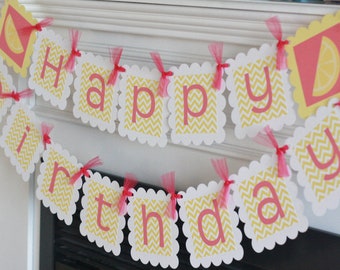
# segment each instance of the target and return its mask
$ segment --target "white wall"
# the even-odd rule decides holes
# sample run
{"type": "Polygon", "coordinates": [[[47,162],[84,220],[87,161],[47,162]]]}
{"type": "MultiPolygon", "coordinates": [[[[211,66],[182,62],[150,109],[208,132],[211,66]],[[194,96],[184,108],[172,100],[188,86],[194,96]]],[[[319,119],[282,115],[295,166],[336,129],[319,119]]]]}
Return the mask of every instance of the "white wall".
{"type": "MultiPolygon", "coordinates": [[[[134,5],[118,1],[40,0],[21,0],[37,19],[50,16],[55,18],[53,30],[67,38],[69,28],[76,28],[83,31],[79,49],[108,57],[108,47],[124,46],[122,62],[129,65],[134,63],[154,67],[148,53],[155,50],[159,51],[166,67],[186,63],[212,61],[206,46],[213,41],[222,41],[225,45],[224,58],[235,57],[238,52],[245,52],[252,47],[258,47],[265,42],[273,42],[272,38],[265,26],[264,19],[277,14],[281,19],[285,36],[293,35],[298,27],[305,26],[314,19],[320,19],[322,15],[336,11],[336,6],[288,4],[263,1],[253,1],[183,0],[163,1],[171,6],[146,4],[160,1],[136,0],[134,5]]],[[[177,188],[183,190],[188,187],[218,179],[210,163],[210,158],[221,156],[227,157],[231,173],[236,173],[241,166],[247,166],[251,160],[258,160],[263,153],[263,149],[246,140],[240,141],[233,136],[233,125],[230,120],[230,108],[227,108],[228,121],[226,126],[227,138],[222,144],[209,146],[189,147],[177,146],[170,143],[166,148],[151,147],[130,141],[126,138],[121,138],[117,133],[109,134],[83,124],[72,116],[72,102],[70,98],[67,111],[59,111],[37,97],[34,110],[39,117],[55,125],[52,135],[54,141],[59,143],[81,162],[85,162],[98,154],[104,162],[104,166],[98,169],[123,176],[127,172],[135,173],[140,180],[156,184],[160,184],[160,175],[171,170],[176,170],[177,188]]],[[[34,198],[34,192],[29,193],[29,185],[20,179],[1,150],[0,153],[0,205],[1,209],[0,226],[0,269],[31,269],[30,252],[26,249],[32,238],[30,226],[34,225],[37,234],[38,226],[31,220],[37,216],[28,205],[33,203],[29,200],[34,198]]],[[[311,212],[310,204],[304,201],[310,226],[340,234],[340,209],[330,211],[322,218],[315,217],[311,212]]],[[[296,125],[277,134],[281,142],[291,135],[295,127],[303,123],[299,121],[296,125]]],[[[22,79],[20,88],[24,88],[25,83],[22,79]]],[[[300,191],[300,200],[304,198],[300,191]]]]}
{"type": "Polygon", "coordinates": [[[27,269],[27,252],[28,230],[28,209],[29,195],[29,187],[28,183],[23,182],[16,172],[14,167],[10,163],[8,158],[4,154],[2,148],[0,151],[0,228],[0,269],[11,269],[16,270],[27,269]]]}

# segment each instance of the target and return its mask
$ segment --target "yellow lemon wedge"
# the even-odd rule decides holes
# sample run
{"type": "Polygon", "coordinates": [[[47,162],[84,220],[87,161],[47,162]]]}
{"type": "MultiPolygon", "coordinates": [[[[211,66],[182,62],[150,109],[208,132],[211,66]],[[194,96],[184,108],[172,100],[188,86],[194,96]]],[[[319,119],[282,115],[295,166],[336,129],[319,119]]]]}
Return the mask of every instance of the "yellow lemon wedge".
{"type": "Polygon", "coordinates": [[[5,23],[5,39],[9,48],[15,53],[18,54],[22,53],[24,50],[24,49],[21,42],[16,28],[14,24],[13,19],[11,15],[8,15],[6,20],[5,23]]]}
{"type": "Polygon", "coordinates": [[[325,94],[330,91],[337,81],[339,76],[340,66],[340,59],[338,50],[335,44],[327,37],[323,37],[321,43],[316,73],[315,79],[314,81],[313,96],[321,96],[325,94]]]}

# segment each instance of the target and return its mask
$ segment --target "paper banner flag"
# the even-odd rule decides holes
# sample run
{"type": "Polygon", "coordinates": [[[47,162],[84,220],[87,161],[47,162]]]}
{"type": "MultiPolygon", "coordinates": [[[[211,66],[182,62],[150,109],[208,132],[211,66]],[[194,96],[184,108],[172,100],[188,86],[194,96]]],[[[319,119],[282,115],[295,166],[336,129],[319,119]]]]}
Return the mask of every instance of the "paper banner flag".
{"type": "Polygon", "coordinates": [[[218,184],[212,181],[208,185],[200,184],[196,189],[189,187],[186,193],[182,192],[183,198],[178,200],[180,207],[180,219],[184,222],[183,229],[184,235],[188,238],[186,244],[187,249],[190,254],[190,261],[193,267],[197,268],[201,265],[207,269],[211,264],[218,266],[223,262],[227,264],[231,263],[233,259],[241,260],[243,256],[243,249],[240,243],[242,239],[242,232],[236,227],[239,221],[237,213],[234,210],[234,203],[229,199],[227,208],[219,208],[217,196],[223,185],[223,180],[218,184]]]}
{"type": "Polygon", "coordinates": [[[35,90],[36,94],[43,97],[45,101],[50,101],[53,106],[57,106],[59,109],[64,110],[67,104],[67,99],[70,94],[70,86],[73,82],[73,78],[72,74],[68,73],[64,67],[69,53],[68,47],[69,47],[68,43],[60,36],[53,31],[45,29],[38,33],[38,39],[34,47],[35,49],[32,58],[32,64],[30,68],[30,77],[28,83],[30,88],[35,90]]]}
{"type": "Polygon", "coordinates": [[[124,137],[126,136],[133,141],[137,139],[141,143],[147,143],[151,146],[159,145],[160,147],[164,147],[167,143],[167,138],[166,133],[169,128],[167,124],[167,118],[168,112],[166,106],[166,99],[158,95],[159,72],[156,68],[150,71],[145,67],[141,69],[137,66],[128,67],[124,66],[126,68],[126,72],[122,73],[122,79],[120,85],[121,94],[119,97],[119,106],[122,108],[119,110],[118,117],[120,122],[119,129],[119,134],[124,137]]]}
{"type": "Polygon", "coordinates": [[[245,224],[244,230],[247,237],[251,239],[253,249],[258,253],[262,252],[264,248],[269,249],[273,249],[276,244],[285,244],[287,237],[294,240],[300,232],[305,232],[309,226],[306,217],[302,215],[303,205],[301,201],[297,199],[297,186],[287,178],[279,178],[277,175],[276,158],[267,155],[263,155],[260,162],[255,161],[251,162],[249,168],[244,167],[240,168],[238,175],[232,175],[231,178],[235,180],[235,189],[234,198],[237,206],[239,206],[239,217],[245,224]]]}
{"type": "MultiPolygon", "coordinates": [[[[8,74],[8,70],[6,64],[5,66],[1,58],[0,61],[0,93],[9,93],[13,91],[14,91],[14,87],[12,77],[8,74]]],[[[12,103],[12,99],[1,99],[0,97],[0,122],[2,121],[2,117],[6,114],[8,109],[11,107],[12,103]]]]}
{"type": "Polygon", "coordinates": [[[168,89],[170,98],[169,103],[170,116],[169,120],[169,124],[171,128],[171,138],[173,143],[182,143],[186,145],[193,143],[196,145],[203,143],[210,145],[214,142],[220,143],[224,141],[225,137],[225,133],[224,126],[226,122],[226,117],[223,111],[226,105],[226,101],[223,95],[226,86],[223,82],[220,90],[214,89],[212,85],[215,74],[215,67],[207,62],[201,65],[194,63],[190,67],[184,64],[179,67],[172,67],[171,70],[174,74],[168,89]]]}
{"type": "Polygon", "coordinates": [[[8,65],[13,67],[15,72],[20,74],[21,76],[26,77],[28,68],[30,64],[30,58],[33,52],[33,45],[36,39],[36,34],[34,31],[26,33],[23,32],[22,29],[30,27],[36,24],[37,20],[33,17],[31,13],[26,11],[23,5],[19,4],[17,0],[6,0],[1,12],[0,27],[0,56],[6,61],[8,65]]]}
{"type": "Polygon", "coordinates": [[[286,141],[292,146],[290,151],[291,155],[290,164],[293,170],[298,171],[297,178],[300,185],[304,187],[304,193],[306,200],[311,202],[313,211],[318,216],[324,215],[327,209],[334,209],[338,207],[340,198],[340,108],[332,105],[336,101],[332,99],[327,107],[321,107],[317,110],[317,114],[308,118],[305,122],[305,127],[297,127],[294,133],[294,137],[286,141]]]}
{"type": "Polygon", "coordinates": [[[321,106],[326,106],[331,97],[340,97],[340,42],[339,32],[340,30],[340,11],[336,15],[330,14],[323,17],[321,21],[315,21],[311,22],[308,28],[302,28],[298,29],[294,37],[289,38],[289,44],[286,48],[288,55],[288,66],[291,71],[290,77],[290,81],[293,87],[295,87],[294,94],[294,100],[299,104],[298,113],[303,119],[315,113],[316,109],[321,106]]]}
{"type": "Polygon", "coordinates": [[[83,209],[80,214],[81,222],[80,227],[80,231],[83,236],[87,236],[90,242],[96,242],[98,247],[104,247],[106,252],[113,252],[114,255],[118,256],[121,251],[120,245],[124,238],[123,229],[125,226],[125,220],[124,216],[118,216],[118,203],[122,188],[119,185],[117,181],[112,181],[107,177],[102,177],[98,172],[94,173],[90,172],[90,177],[86,177],[86,181],[83,187],[84,195],[81,202],[82,202],[83,209]]]}
{"type": "Polygon", "coordinates": [[[73,156],[70,155],[68,151],[64,149],[58,144],[53,143],[47,146],[47,150],[43,154],[43,162],[40,167],[40,174],[37,179],[37,188],[36,195],[38,199],[42,200],[43,205],[50,208],[50,210],[53,214],[57,214],[58,219],[63,220],[69,226],[72,222],[72,216],[76,210],[76,203],[79,198],[79,190],[82,186],[82,182],[78,181],[73,185],[70,184],[70,179],[73,174],[78,171],[81,165],[77,163],[77,159],[73,156]]]}
{"type": "Polygon", "coordinates": [[[132,197],[129,197],[128,211],[129,217],[128,226],[130,231],[129,238],[129,242],[131,246],[131,256],[136,261],[141,260],[143,264],[151,263],[151,265],[155,266],[159,264],[164,268],[170,267],[177,268],[179,261],[177,255],[179,249],[179,245],[176,239],[178,236],[178,228],[175,224],[176,220],[172,220],[166,213],[169,199],[165,192],[161,190],[156,193],[153,189],[148,189],[146,192],[143,188],[139,188],[132,197]]]}
{"type": "MultiPolygon", "coordinates": [[[[106,130],[112,134],[115,130],[116,126],[115,122],[117,118],[118,91],[111,85],[106,85],[113,65],[108,61],[99,56],[95,56],[89,53],[83,53],[81,58],[78,59],[78,63],[76,67],[75,92],[73,97],[74,103],[73,113],[76,118],[80,118],[85,123],[89,122],[92,127],[97,127],[102,131],[106,130]]],[[[119,77],[118,77],[115,85],[118,85],[119,81],[119,77]]]]}
{"type": "Polygon", "coordinates": [[[12,165],[16,167],[16,171],[21,175],[24,181],[28,181],[31,173],[34,173],[35,165],[39,160],[40,156],[43,151],[43,147],[40,128],[40,124],[38,123],[34,114],[30,109],[21,103],[16,103],[11,109],[11,114],[7,119],[7,123],[3,129],[2,135],[0,138],[0,146],[4,148],[6,156],[10,158],[12,165]]]}
{"type": "Polygon", "coordinates": [[[229,105],[233,108],[231,116],[232,120],[235,125],[235,136],[240,139],[246,136],[253,137],[268,124],[275,131],[282,129],[284,125],[291,125],[295,122],[296,118],[293,108],[294,104],[291,97],[287,70],[276,70],[276,44],[271,45],[265,44],[258,50],[254,48],[250,49],[247,55],[243,53],[238,54],[235,59],[228,59],[227,62],[230,66],[226,70],[227,76],[227,88],[230,92],[229,99],[229,105]]]}

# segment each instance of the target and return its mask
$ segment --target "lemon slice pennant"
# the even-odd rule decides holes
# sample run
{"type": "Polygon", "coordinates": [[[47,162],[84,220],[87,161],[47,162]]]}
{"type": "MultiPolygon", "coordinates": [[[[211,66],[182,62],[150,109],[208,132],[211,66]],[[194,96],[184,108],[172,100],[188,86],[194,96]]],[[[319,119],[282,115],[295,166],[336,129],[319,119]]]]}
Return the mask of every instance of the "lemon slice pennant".
{"type": "Polygon", "coordinates": [[[11,15],[8,15],[6,20],[5,23],[5,39],[9,48],[10,48],[13,53],[18,54],[22,53],[24,50],[24,49],[20,40],[18,33],[11,15]]]}
{"type": "Polygon", "coordinates": [[[313,96],[317,97],[325,94],[329,92],[334,86],[337,81],[339,76],[340,66],[340,59],[338,50],[335,44],[327,37],[323,37],[321,43],[319,55],[317,68],[315,78],[313,92],[313,96]]]}

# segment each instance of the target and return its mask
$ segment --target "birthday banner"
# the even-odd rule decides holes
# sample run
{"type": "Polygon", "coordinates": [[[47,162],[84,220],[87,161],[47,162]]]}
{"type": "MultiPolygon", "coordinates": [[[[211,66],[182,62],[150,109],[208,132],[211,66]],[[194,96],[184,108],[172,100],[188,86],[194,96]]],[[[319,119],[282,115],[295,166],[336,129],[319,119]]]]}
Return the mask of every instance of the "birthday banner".
{"type": "Polygon", "coordinates": [[[107,251],[119,257],[124,236],[123,229],[128,226],[132,260],[155,266],[177,268],[179,248],[177,219],[183,220],[183,233],[187,238],[186,246],[193,267],[228,264],[243,257],[242,232],[238,227],[240,220],[245,224],[243,233],[250,239],[254,250],[258,253],[282,244],[308,229],[308,221],[303,212],[303,205],[297,196],[298,188],[291,176],[291,169],[297,172],[297,182],[316,215],[321,216],[328,210],[338,208],[340,198],[340,36],[340,12],[324,16],[321,21],[314,21],[306,28],[298,29],[294,37],[283,40],[280,22],[276,16],[265,21],[275,40],[272,45],[266,44],[237,55],[232,59],[223,60],[223,43],[212,43],[209,47],[213,62],[183,64],[165,69],[160,56],[156,51],[149,54],[155,65],[154,69],[136,65],[129,66],[120,64],[123,55],[123,47],[110,49],[110,59],[78,50],[80,31],[71,30],[69,41],[48,28],[53,19],[47,18],[39,22],[17,0],[7,0],[1,10],[0,36],[0,119],[4,124],[0,139],[0,145],[22,179],[27,182],[39,163],[36,196],[53,213],[67,224],[71,224],[76,210],[76,202],[80,199],[82,203],[80,233],[107,251]],[[91,169],[102,164],[98,156],[84,164],[51,138],[52,125],[41,122],[22,100],[35,94],[63,111],[73,95],[73,116],[92,127],[152,146],[167,147],[169,132],[172,143],[187,145],[222,143],[226,136],[225,128],[226,121],[225,108],[228,102],[232,109],[231,119],[235,126],[234,133],[238,139],[250,138],[255,142],[273,150],[273,155],[263,155],[259,161],[252,161],[249,166],[240,168],[237,174],[229,175],[226,159],[215,159],[211,161],[217,175],[216,180],[179,192],[175,192],[175,172],[168,172],[161,176],[164,190],[136,189],[137,177],[126,174],[123,186],[91,169]],[[297,116],[306,120],[304,126],[297,127],[292,137],[287,139],[284,145],[280,145],[273,133],[295,123],[297,116]],[[13,69],[19,76],[26,77],[29,89],[17,91],[7,69],[13,69]],[[286,162],[286,152],[290,157],[289,167],[286,162]],[[295,103],[298,107],[297,115],[294,109],[295,103]],[[80,188],[84,195],[80,198],[80,188]]]}

